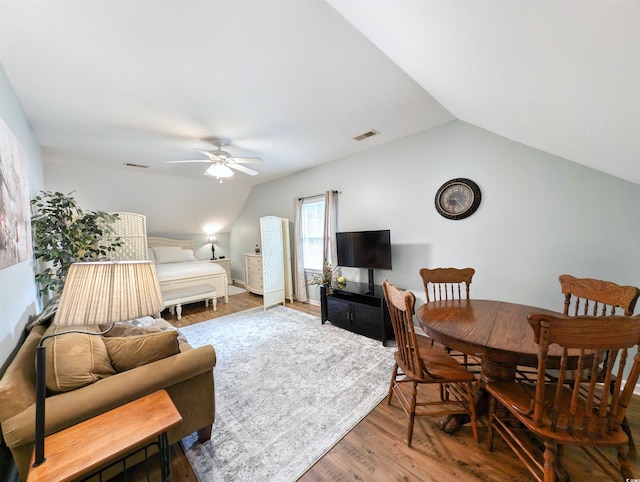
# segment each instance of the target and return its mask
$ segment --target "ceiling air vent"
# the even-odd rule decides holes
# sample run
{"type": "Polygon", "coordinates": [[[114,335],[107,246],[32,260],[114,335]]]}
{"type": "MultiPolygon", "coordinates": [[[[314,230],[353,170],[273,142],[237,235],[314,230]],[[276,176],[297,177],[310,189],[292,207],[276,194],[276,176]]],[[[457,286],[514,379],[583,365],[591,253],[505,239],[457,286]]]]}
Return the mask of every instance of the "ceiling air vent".
{"type": "Polygon", "coordinates": [[[361,141],[367,138],[381,134],[377,131],[372,129],[372,130],[366,132],[353,138],[353,139],[357,141],[361,141]]]}
{"type": "Polygon", "coordinates": [[[145,168],[145,169],[149,167],[150,166],[138,164],[133,163],[129,163],[125,162],[124,165],[128,167],[145,168]]]}

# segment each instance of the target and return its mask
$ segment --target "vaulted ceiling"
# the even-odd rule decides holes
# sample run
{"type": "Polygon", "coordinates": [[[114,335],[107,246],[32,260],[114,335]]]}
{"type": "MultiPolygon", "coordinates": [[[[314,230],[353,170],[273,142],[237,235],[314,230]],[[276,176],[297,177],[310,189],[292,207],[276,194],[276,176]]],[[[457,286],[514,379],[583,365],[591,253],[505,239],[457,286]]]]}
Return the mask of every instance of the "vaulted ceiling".
{"type": "Polygon", "coordinates": [[[258,156],[265,162],[250,166],[261,173],[254,178],[238,172],[228,183],[253,185],[364,150],[458,118],[513,140],[640,184],[640,5],[638,1],[595,0],[587,2],[558,0],[486,1],[340,1],[220,0],[200,1],[0,1],[0,59],[48,160],[97,165],[126,170],[125,163],[149,166],[146,172],[201,179],[205,164],[166,164],[172,160],[206,158],[192,149],[213,149],[206,138],[215,135],[232,139],[227,149],[233,156],[258,156]],[[381,134],[358,142],[352,138],[373,128],[381,134]]]}

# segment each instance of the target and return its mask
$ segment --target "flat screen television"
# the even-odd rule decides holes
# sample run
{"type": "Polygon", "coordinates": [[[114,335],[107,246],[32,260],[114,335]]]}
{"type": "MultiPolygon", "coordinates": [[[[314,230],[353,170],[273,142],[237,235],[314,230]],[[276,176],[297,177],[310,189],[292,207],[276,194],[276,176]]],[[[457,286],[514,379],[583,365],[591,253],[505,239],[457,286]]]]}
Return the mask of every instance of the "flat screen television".
{"type": "Polygon", "coordinates": [[[341,232],[336,233],[337,262],[338,266],[345,267],[352,267],[370,269],[384,269],[388,270],[392,269],[390,230],[377,230],[373,231],[341,232]]]}

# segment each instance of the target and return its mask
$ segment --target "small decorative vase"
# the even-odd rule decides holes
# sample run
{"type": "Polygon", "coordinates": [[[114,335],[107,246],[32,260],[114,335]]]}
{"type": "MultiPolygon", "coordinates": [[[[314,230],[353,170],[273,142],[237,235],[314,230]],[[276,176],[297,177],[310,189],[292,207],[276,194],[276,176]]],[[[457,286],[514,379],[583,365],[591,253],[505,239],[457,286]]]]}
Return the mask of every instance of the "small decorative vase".
{"type": "Polygon", "coordinates": [[[255,248],[255,253],[258,254],[260,254],[261,251],[259,246],[257,244],[255,248]]]}

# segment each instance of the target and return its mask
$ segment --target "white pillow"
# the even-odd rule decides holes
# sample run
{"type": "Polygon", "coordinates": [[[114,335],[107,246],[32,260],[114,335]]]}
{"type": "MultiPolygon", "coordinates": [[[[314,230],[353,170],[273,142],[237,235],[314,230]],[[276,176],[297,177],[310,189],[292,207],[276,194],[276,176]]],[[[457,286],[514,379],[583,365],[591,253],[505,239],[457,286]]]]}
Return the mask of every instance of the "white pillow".
{"type": "Polygon", "coordinates": [[[181,248],[177,247],[154,247],[153,249],[157,263],[160,264],[178,262],[183,262],[183,256],[181,252],[181,248]]]}
{"type": "Polygon", "coordinates": [[[148,260],[153,262],[156,263],[155,252],[154,254],[153,248],[149,248],[147,249],[148,255],[148,260]]]}
{"type": "Polygon", "coordinates": [[[186,249],[182,249],[182,261],[196,261],[193,250],[186,249]]]}

